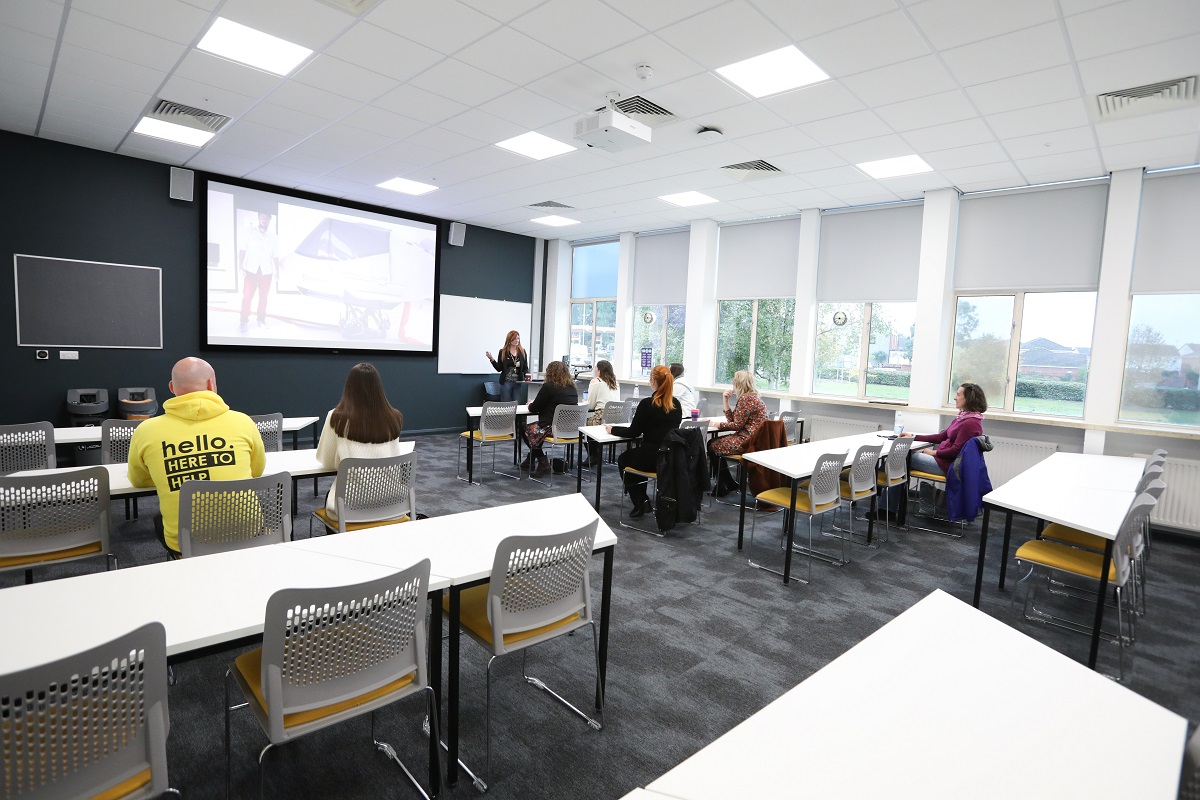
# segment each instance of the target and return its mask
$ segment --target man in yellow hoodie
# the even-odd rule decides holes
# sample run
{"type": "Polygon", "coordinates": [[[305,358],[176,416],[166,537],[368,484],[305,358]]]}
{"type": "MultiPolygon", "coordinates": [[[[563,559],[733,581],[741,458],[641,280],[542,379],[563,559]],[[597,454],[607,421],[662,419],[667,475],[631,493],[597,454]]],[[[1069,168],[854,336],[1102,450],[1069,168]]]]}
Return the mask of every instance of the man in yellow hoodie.
{"type": "Polygon", "coordinates": [[[255,423],[246,415],[229,409],[218,394],[214,369],[202,359],[191,357],[178,361],[173,368],[169,388],[174,397],[162,403],[164,414],[147,420],[138,425],[130,442],[128,476],[135,487],[156,487],[161,514],[154,520],[161,543],[177,558],[181,552],[178,540],[179,488],[187,480],[234,480],[261,476],[265,466],[264,444],[255,423]]]}

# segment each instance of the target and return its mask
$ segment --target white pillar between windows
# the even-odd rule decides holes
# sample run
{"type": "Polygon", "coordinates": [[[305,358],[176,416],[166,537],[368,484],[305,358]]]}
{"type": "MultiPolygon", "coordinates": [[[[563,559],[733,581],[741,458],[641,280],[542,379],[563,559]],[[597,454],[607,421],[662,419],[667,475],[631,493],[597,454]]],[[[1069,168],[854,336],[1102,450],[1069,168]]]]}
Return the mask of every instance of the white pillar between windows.
{"type": "Polygon", "coordinates": [[[620,234],[617,280],[616,305],[616,329],[613,353],[614,371],[618,379],[628,379],[630,370],[632,333],[634,317],[633,295],[636,236],[631,231],[620,234]]]}
{"type": "Polygon", "coordinates": [[[1121,400],[1130,312],[1130,296],[1143,176],[1142,169],[1128,169],[1112,173],[1109,187],[1097,298],[1096,311],[1083,420],[1090,423],[1109,424],[1117,422],[1121,400]]]}
{"type": "Polygon", "coordinates": [[[819,209],[802,210],[799,242],[795,296],[795,316],[792,346],[790,393],[808,395],[812,393],[815,353],[815,333],[817,321],[817,308],[816,291],[821,223],[821,214],[819,209]]]}
{"type": "Polygon", "coordinates": [[[568,241],[560,239],[550,240],[547,258],[546,283],[546,295],[544,321],[545,333],[544,340],[545,348],[541,366],[544,371],[548,362],[569,353],[570,331],[571,257],[572,249],[568,241]]]}
{"type": "MultiPolygon", "coordinates": [[[[912,370],[910,378],[909,404],[915,407],[940,408],[945,405],[948,397],[949,363],[955,307],[953,282],[957,229],[960,201],[959,193],[953,188],[926,191],[923,209],[912,370]]],[[[916,430],[915,421],[906,418],[904,427],[916,430]]]]}
{"type": "Polygon", "coordinates": [[[543,293],[545,269],[545,240],[538,237],[535,241],[533,265],[533,287],[530,330],[525,341],[529,359],[530,369],[535,372],[539,371],[544,361],[540,344],[545,315],[545,309],[543,305],[543,293]]]}
{"type": "Polygon", "coordinates": [[[718,224],[712,219],[692,220],[690,229],[684,346],[684,367],[693,385],[703,386],[712,385],[715,372],[717,324],[717,303],[715,295],[717,260],[718,224]]]}

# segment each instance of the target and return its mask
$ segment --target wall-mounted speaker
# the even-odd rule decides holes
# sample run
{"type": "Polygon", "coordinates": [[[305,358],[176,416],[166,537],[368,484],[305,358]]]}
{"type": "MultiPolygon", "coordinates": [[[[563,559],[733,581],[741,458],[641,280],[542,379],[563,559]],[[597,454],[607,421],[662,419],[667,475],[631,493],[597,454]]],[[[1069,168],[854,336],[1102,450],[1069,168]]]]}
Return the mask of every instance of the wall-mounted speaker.
{"type": "Polygon", "coordinates": [[[182,168],[170,167],[170,198],[189,202],[193,200],[194,171],[182,168]]]}
{"type": "Polygon", "coordinates": [[[448,244],[456,246],[463,246],[465,241],[466,224],[458,222],[452,222],[449,227],[448,240],[448,244]]]}

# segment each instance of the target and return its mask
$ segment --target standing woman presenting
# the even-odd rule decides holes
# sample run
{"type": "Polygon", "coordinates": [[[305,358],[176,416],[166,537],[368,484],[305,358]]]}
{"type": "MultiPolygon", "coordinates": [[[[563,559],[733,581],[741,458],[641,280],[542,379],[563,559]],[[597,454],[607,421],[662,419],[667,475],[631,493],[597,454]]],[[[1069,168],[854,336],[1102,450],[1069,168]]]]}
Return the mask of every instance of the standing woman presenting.
{"type": "Polygon", "coordinates": [[[528,359],[526,350],[522,347],[519,334],[516,330],[511,330],[507,335],[503,346],[498,355],[499,360],[493,358],[490,351],[484,352],[491,365],[499,372],[500,397],[503,402],[511,402],[517,400],[517,390],[524,377],[528,372],[528,359]]]}

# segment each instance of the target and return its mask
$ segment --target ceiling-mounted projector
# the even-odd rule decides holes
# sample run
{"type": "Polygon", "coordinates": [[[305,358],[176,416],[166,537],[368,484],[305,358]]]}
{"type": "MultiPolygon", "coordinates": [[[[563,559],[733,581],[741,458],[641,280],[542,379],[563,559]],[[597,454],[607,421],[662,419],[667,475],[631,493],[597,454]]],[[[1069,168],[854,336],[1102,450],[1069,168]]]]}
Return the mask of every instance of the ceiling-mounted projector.
{"type": "Polygon", "coordinates": [[[597,112],[590,113],[576,121],[574,138],[590,146],[610,152],[618,152],[635,147],[651,143],[651,129],[646,125],[630,118],[610,107],[597,112]]]}

